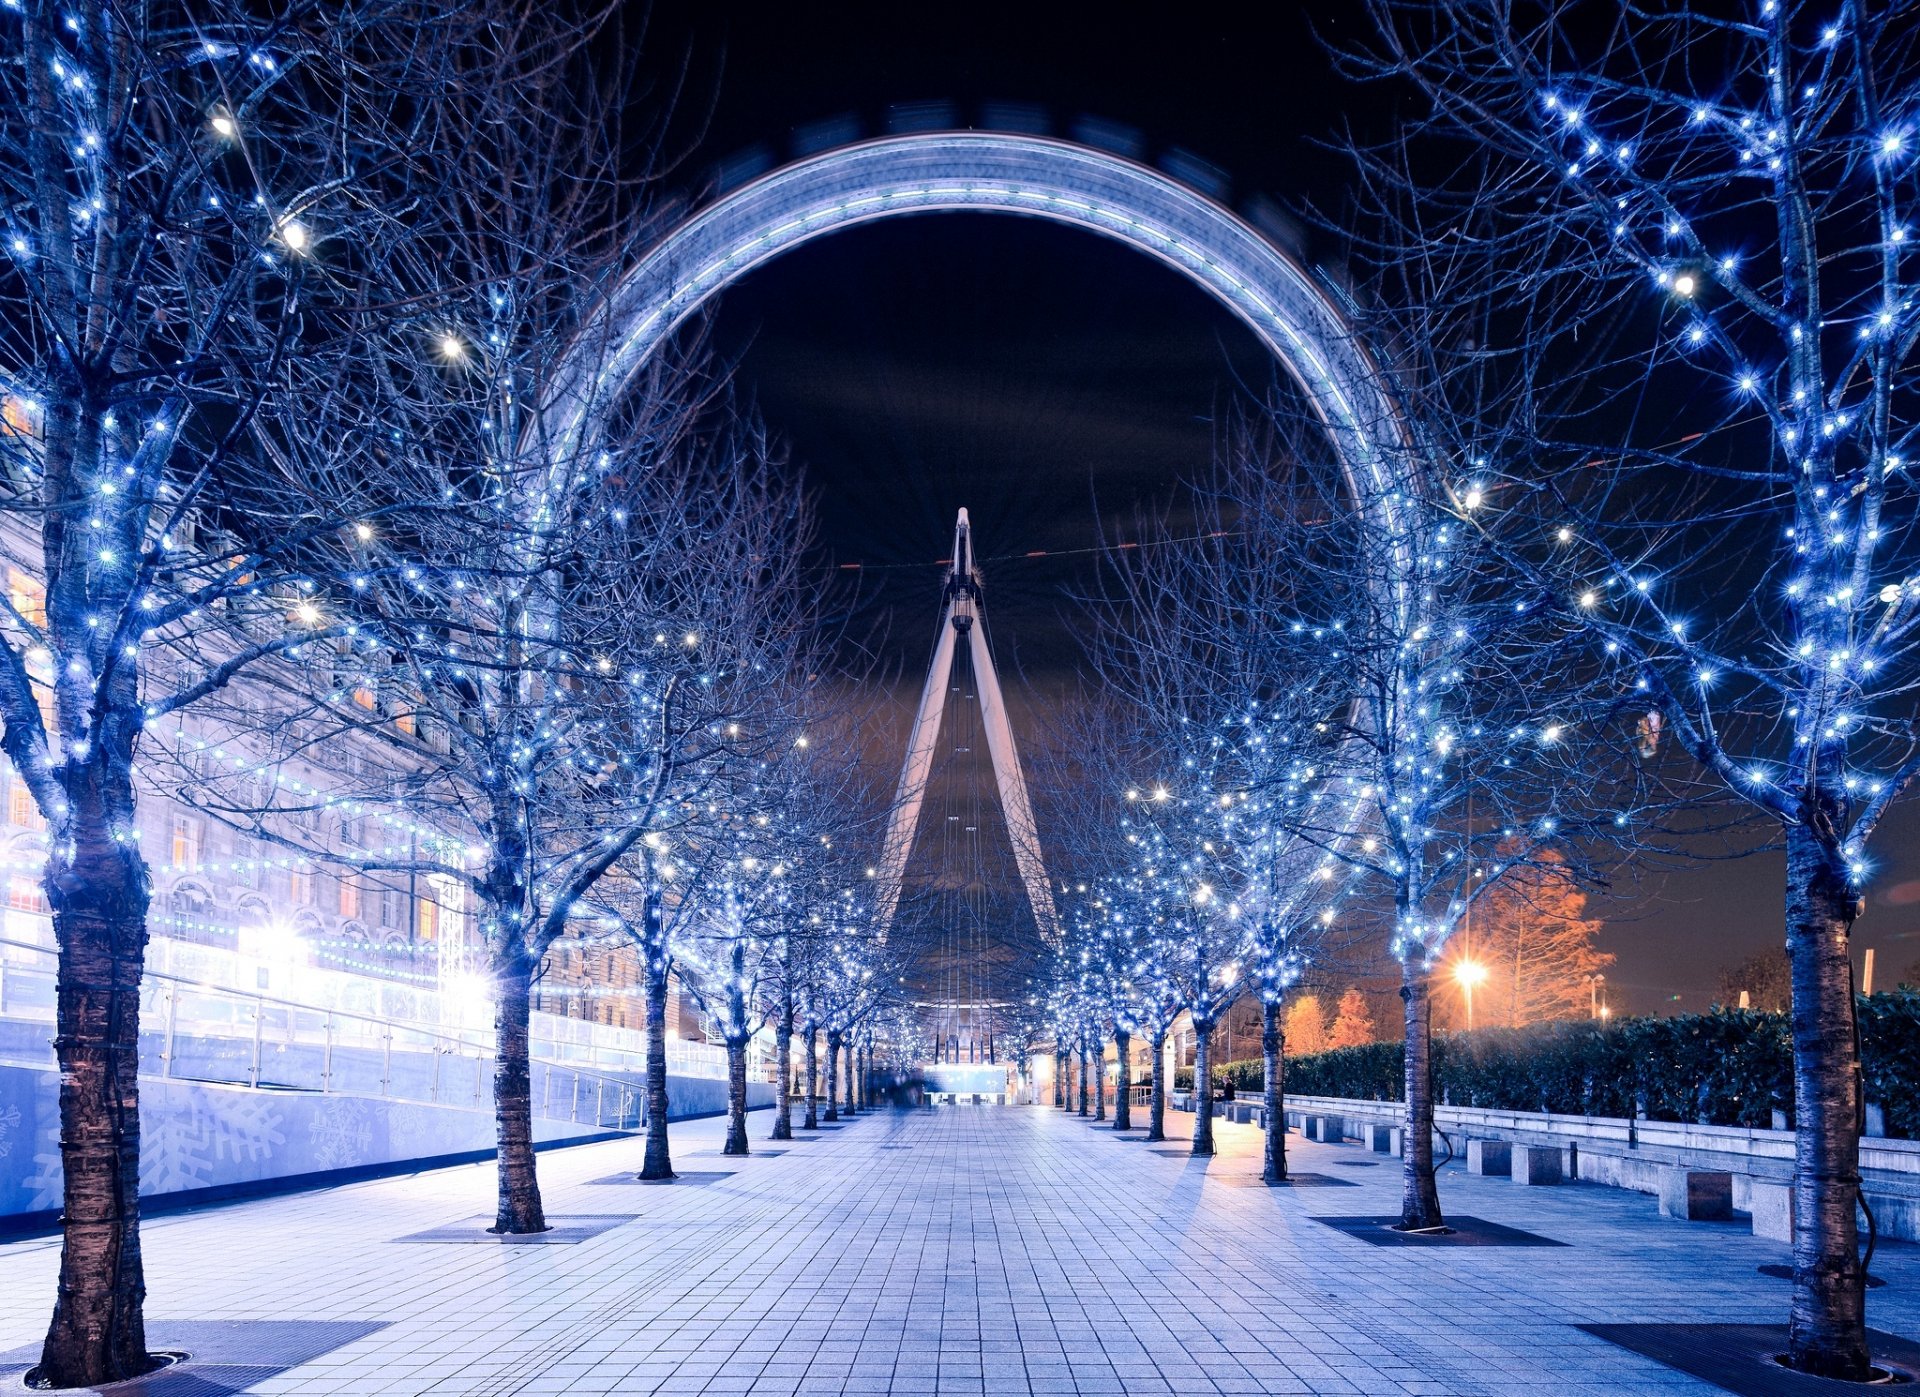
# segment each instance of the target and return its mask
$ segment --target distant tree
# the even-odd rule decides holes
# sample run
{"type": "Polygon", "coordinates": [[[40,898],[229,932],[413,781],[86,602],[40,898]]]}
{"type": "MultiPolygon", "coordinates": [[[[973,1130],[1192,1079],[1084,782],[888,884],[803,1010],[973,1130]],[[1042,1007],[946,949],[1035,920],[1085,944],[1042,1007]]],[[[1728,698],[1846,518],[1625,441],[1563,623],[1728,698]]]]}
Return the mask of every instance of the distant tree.
{"type": "MultiPolygon", "coordinates": [[[[1720,971],[1717,998],[1719,1003],[1729,1007],[1738,1007],[1743,990],[1749,997],[1749,1007],[1766,1012],[1783,1012],[1791,1006],[1791,966],[1785,949],[1775,949],[1751,956],[1736,964],[1724,968],[1720,971]]],[[[1920,968],[1917,964],[1903,978],[1912,983],[1920,983],[1915,974],[1920,968]]]]}
{"type": "Polygon", "coordinates": [[[1340,998],[1333,1023],[1326,1036],[1326,1047],[1333,1048],[1359,1046],[1373,1041],[1375,1032],[1365,995],[1358,987],[1349,987],[1340,998]]]}
{"type": "Polygon", "coordinates": [[[1324,1010],[1317,996],[1311,993],[1297,996],[1287,1011],[1285,1019],[1284,1036],[1288,1052],[1295,1054],[1308,1054],[1322,1051],[1332,1045],[1329,1038],[1324,1010]]]}

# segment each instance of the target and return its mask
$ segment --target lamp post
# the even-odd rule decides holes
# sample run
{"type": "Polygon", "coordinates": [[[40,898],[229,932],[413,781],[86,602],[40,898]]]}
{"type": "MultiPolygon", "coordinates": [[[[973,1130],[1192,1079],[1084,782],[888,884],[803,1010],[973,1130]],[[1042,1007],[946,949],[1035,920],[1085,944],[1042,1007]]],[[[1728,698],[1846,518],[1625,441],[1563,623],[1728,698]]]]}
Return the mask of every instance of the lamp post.
{"type": "Polygon", "coordinates": [[[1468,1032],[1473,1029],[1473,988],[1486,979],[1488,972],[1484,965],[1476,961],[1462,959],[1455,964],[1452,974],[1464,993],[1468,1032]]]}
{"type": "Polygon", "coordinates": [[[1601,1018],[1600,993],[1601,987],[1606,979],[1603,973],[1595,972],[1588,975],[1588,979],[1590,990],[1590,1018],[1601,1018]]]}

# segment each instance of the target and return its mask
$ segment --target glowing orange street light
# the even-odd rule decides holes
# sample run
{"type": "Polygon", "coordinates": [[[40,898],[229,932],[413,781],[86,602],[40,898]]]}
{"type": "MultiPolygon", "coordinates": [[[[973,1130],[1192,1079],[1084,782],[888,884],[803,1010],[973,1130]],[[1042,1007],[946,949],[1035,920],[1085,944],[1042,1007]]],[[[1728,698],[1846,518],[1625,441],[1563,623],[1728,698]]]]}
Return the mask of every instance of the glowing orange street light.
{"type": "Polygon", "coordinates": [[[1488,971],[1484,965],[1476,961],[1463,959],[1455,963],[1452,974],[1464,993],[1468,1031],[1473,1028],[1473,988],[1487,979],[1488,971]]]}

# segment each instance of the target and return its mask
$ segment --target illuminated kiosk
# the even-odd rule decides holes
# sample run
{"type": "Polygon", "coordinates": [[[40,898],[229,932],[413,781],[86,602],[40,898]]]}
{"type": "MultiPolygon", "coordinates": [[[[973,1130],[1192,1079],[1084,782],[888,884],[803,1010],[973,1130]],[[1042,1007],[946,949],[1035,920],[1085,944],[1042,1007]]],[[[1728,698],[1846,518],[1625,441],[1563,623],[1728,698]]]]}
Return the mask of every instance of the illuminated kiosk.
{"type": "Polygon", "coordinates": [[[892,217],[941,212],[999,213],[1041,218],[1118,241],[1182,273],[1236,315],[1288,370],[1321,420],[1354,494],[1382,501],[1380,527],[1397,534],[1393,500],[1414,478],[1403,419],[1333,296],[1295,259],[1228,208],[1147,166],[1112,153],[1057,139],[1014,133],[952,130],[886,137],[822,152],[775,170],[720,197],[671,230],[620,280],[571,345],[542,412],[552,450],[562,456],[587,442],[599,412],[616,402],[678,327],[711,297],[780,254],[842,229],[892,217]]]}
{"type": "Polygon", "coordinates": [[[924,1064],[921,1069],[928,1079],[928,1099],[934,1105],[1004,1105],[1012,1101],[1014,1092],[1009,1079],[1009,1064],[973,1063],[924,1064]]]}

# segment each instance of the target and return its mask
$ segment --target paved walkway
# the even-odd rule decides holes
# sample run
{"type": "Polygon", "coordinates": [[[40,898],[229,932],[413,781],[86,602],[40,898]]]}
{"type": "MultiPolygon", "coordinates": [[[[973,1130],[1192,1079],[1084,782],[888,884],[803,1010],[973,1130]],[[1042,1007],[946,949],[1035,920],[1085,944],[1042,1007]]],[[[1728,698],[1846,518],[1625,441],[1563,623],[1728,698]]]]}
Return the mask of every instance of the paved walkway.
{"type": "MultiPolygon", "coordinates": [[[[1565,1242],[1556,1249],[1372,1247],[1311,1218],[1394,1211],[1398,1179],[1357,1146],[1291,1145],[1297,1167],[1354,1183],[1276,1191],[1255,1186],[1257,1131],[1220,1125],[1223,1153],[1208,1164],[1164,1155],[1047,1108],[984,1108],[867,1116],[767,1157],[720,1159],[717,1120],[676,1125],[676,1166],[729,1176],[660,1188],[590,1182],[639,1164],[637,1139],[544,1154],[541,1166],[550,1215],[600,1218],[598,1235],[563,1246],[398,1240],[491,1211],[491,1166],[465,1167],[152,1220],[146,1232],[152,1344],[212,1344],[205,1321],[359,1321],[310,1330],[339,1345],[284,1370],[210,1369],[194,1393],[360,1394],[745,1393],[1432,1393],[1709,1393],[1717,1390],[1573,1329],[1577,1322],[1782,1321],[1789,1287],[1754,1270],[1786,1253],[1735,1226],[1665,1221],[1648,1197],[1586,1185],[1534,1190],[1448,1171],[1442,1193],[1450,1208],[1565,1242]]],[[[0,1245],[0,1350],[37,1341],[51,1295],[57,1253],[50,1241],[0,1245]]],[[[1920,1247],[1883,1247],[1869,1320],[1880,1329],[1920,1336],[1920,1247]]],[[[757,1146],[770,1121],[758,1112],[751,1123],[757,1146]]]]}

